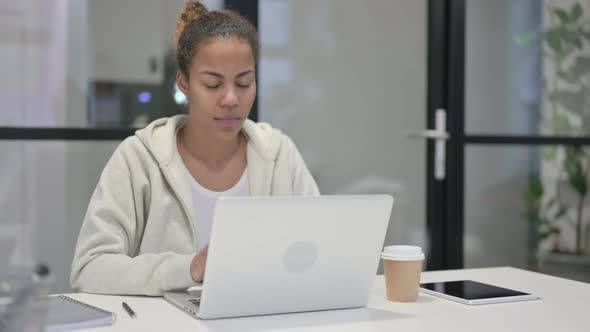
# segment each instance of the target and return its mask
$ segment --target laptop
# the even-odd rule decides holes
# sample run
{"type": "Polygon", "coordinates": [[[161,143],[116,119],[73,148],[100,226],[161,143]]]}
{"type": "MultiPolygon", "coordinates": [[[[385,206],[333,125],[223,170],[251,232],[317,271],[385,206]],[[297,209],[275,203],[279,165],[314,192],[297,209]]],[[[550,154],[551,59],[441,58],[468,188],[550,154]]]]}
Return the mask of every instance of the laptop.
{"type": "Polygon", "coordinates": [[[186,312],[200,319],[210,319],[313,311],[363,307],[367,305],[370,291],[373,285],[393,204],[393,198],[388,195],[358,195],[353,196],[281,197],[232,197],[220,198],[216,204],[203,287],[192,291],[185,290],[165,293],[163,298],[186,312]]]}

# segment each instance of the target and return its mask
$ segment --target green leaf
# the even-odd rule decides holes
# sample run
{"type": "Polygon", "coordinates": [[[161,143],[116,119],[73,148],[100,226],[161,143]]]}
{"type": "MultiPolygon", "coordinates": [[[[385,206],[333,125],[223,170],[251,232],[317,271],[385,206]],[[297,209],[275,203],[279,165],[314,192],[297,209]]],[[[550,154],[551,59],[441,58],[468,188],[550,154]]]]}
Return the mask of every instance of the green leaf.
{"type": "Polygon", "coordinates": [[[564,168],[566,172],[568,177],[568,181],[571,187],[581,196],[585,196],[587,192],[587,180],[583,172],[582,162],[580,160],[584,153],[581,147],[574,147],[570,146],[565,149],[566,154],[563,162],[564,168]]]}
{"type": "Polygon", "coordinates": [[[523,198],[527,204],[528,208],[524,215],[526,219],[532,222],[536,222],[540,219],[539,211],[541,204],[541,200],[544,192],[542,183],[538,178],[531,176],[529,179],[527,190],[522,193],[523,198]]]}
{"type": "Polygon", "coordinates": [[[540,203],[541,198],[538,197],[534,194],[529,191],[523,193],[523,198],[530,208],[537,209],[539,209],[541,204],[540,203]]]}
{"type": "Polygon", "coordinates": [[[556,28],[555,28],[548,30],[545,35],[545,39],[546,39],[548,45],[555,53],[560,54],[563,50],[561,37],[560,30],[556,28]]]}
{"type": "Polygon", "coordinates": [[[579,174],[575,174],[577,175],[571,176],[569,178],[569,182],[570,184],[576,191],[580,196],[585,196],[587,192],[587,186],[586,179],[583,175],[579,174]]]}
{"type": "Polygon", "coordinates": [[[542,182],[537,178],[532,177],[529,179],[529,183],[528,192],[532,195],[530,196],[536,199],[540,199],[543,195],[544,190],[542,182]]]}
{"type": "Polygon", "coordinates": [[[570,18],[572,22],[576,22],[583,14],[583,9],[580,3],[576,3],[573,7],[571,11],[570,18]]]}
{"type": "Polygon", "coordinates": [[[561,23],[566,24],[570,22],[570,18],[568,14],[564,9],[560,8],[555,8],[554,10],[554,14],[560,19],[561,23]]]}
{"type": "Polygon", "coordinates": [[[522,197],[525,201],[527,203],[530,205],[533,205],[535,203],[535,199],[532,194],[528,191],[522,193],[522,197]]]}
{"type": "Polygon", "coordinates": [[[567,213],[568,207],[564,206],[562,206],[558,211],[554,217],[555,220],[559,219],[565,215],[567,213]]]}
{"type": "Polygon", "coordinates": [[[582,47],[581,37],[576,31],[569,29],[565,29],[565,28],[559,30],[560,35],[563,40],[570,44],[572,44],[578,48],[579,49],[583,48],[582,47]]]}
{"type": "Polygon", "coordinates": [[[581,173],[577,160],[574,154],[570,153],[569,153],[566,148],[566,156],[563,162],[564,168],[568,176],[568,178],[571,178],[576,176],[581,173]]]}
{"type": "Polygon", "coordinates": [[[539,238],[543,239],[548,237],[554,234],[559,234],[561,231],[559,227],[551,225],[547,223],[543,223],[539,228],[538,233],[539,238]]]}
{"type": "MultiPolygon", "coordinates": [[[[539,231],[538,235],[540,239],[544,239],[556,233],[551,229],[550,229],[548,230],[539,231]]],[[[557,233],[559,233],[558,231],[557,233]]]]}

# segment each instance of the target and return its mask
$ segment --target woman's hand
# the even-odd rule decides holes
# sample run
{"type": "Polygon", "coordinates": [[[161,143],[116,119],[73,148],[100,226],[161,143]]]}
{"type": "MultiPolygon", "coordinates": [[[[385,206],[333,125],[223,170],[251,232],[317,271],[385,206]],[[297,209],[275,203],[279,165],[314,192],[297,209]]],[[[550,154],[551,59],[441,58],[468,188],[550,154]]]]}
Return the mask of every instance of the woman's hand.
{"type": "Polygon", "coordinates": [[[193,259],[190,266],[190,271],[192,279],[196,282],[199,283],[203,282],[204,277],[207,258],[208,250],[208,245],[207,245],[197,253],[193,259]]]}

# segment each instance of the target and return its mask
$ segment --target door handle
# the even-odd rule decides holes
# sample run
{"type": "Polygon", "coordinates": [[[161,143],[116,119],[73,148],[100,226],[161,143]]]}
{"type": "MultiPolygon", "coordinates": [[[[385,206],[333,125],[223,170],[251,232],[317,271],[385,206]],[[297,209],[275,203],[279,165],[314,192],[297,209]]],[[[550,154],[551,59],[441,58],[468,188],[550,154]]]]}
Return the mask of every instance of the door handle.
{"type": "Polygon", "coordinates": [[[435,180],[444,180],[446,177],[446,171],[445,167],[446,163],[446,142],[450,137],[450,136],[446,129],[446,110],[442,109],[437,109],[435,112],[435,129],[429,129],[408,135],[409,137],[416,138],[423,138],[435,140],[435,180]]]}
{"type": "Polygon", "coordinates": [[[437,130],[423,130],[425,131],[410,134],[409,137],[416,138],[423,138],[432,139],[439,140],[437,139],[444,140],[448,140],[450,136],[447,132],[441,132],[437,130]]]}

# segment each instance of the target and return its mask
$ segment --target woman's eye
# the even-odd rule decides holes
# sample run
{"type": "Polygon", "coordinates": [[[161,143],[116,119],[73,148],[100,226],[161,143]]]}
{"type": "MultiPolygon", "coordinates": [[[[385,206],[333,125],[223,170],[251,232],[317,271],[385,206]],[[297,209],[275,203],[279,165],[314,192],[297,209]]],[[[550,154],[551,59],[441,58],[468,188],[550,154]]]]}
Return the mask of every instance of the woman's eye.
{"type": "Polygon", "coordinates": [[[251,84],[244,84],[236,83],[237,86],[241,88],[246,88],[250,87],[251,84]]]}
{"type": "Polygon", "coordinates": [[[220,87],[221,85],[222,84],[213,85],[209,85],[205,84],[206,87],[210,89],[216,89],[220,87]]]}

